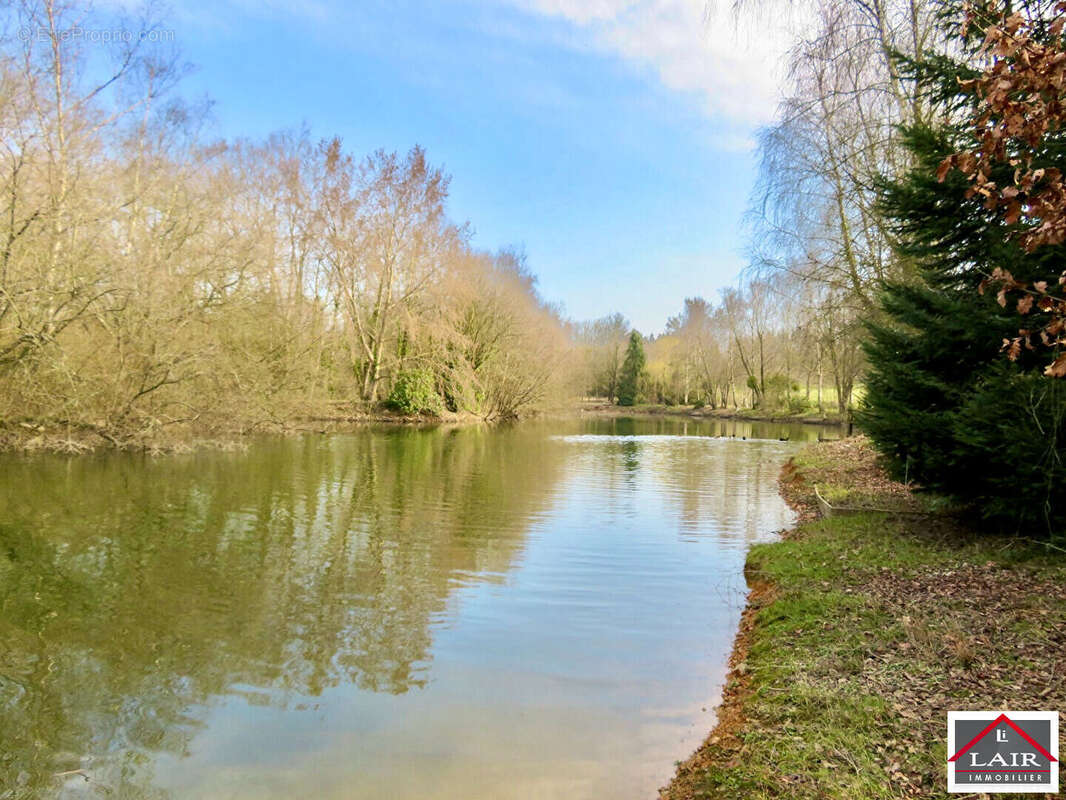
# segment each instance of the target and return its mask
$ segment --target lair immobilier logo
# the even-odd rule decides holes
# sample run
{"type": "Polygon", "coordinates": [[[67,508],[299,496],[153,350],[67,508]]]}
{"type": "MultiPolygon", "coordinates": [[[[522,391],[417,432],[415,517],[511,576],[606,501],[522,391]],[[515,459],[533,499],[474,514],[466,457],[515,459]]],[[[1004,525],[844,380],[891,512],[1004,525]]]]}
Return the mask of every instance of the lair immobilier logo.
{"type": "Polygon", "coordinates": [[[1038,711],[961,711],[948,713],[948,791],[955,793],[1056,793],[1059,786],[1058,713],[1038,711]]]}

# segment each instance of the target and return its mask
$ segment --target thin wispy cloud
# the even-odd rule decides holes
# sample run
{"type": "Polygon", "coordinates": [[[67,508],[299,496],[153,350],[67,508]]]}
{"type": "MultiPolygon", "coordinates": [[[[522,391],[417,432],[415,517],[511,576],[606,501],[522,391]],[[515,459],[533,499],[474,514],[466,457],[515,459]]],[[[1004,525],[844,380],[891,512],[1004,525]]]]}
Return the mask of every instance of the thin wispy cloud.
{"type": "Polygon", "coordinates": [[[504,0],[529,13],[564,19],[585,33],[586,45],[614,55],[642,69],[650,70],[664,86],[672,90],[695,94],[708,116],[737,129],[730,137],[734,142],[749,141],[742,131],[767,122],[773,117],[784,74],[784,55],[793,37],[789,29],[797,21],[751,12],[735,15],[728,3],[708,3],[704,0],[504,0]]]}
{"type": "MultiPolygon", "coordinates": [[[[528,16],[565,22],[571,30],[559,44],[617,58],[646,73],[667,89],[693,96],[696,105],[721,128],[714,145],[726,150],[749,149],[753,142],[753,129],[772,120],[784,78],[784,55],[794,38],[797,15],[761,13],[751,7],[736,15],[729,0],[496,0],[495,7],[514,9],[528,16]]],[[[255,3],[250,0],[224,0],[209,11],[199,5],[177,2],[175,10],[186,19],[199,17],[200,24],[223,25],[241,16],[289,16],[320,27],[327,19],[334,28],[340,22],[357,28],[358,15],[350,7],[332,0],[301,0],[295,3],[282,3],[278,0],[255,3]]],[[[455,9],[460,19],[468,13],[478,18],[475,25],[493,27],[491,9],[459,6],[455,9]]],[[[501,38],[516,37],[516,20],[503,16],[493,24],[510,26],[501,38]]],[[[106,3],[121,3],[125,0],[102,0],[106,3]]],[[[524,30],[521,38],[534,34],[524,30]]]]}

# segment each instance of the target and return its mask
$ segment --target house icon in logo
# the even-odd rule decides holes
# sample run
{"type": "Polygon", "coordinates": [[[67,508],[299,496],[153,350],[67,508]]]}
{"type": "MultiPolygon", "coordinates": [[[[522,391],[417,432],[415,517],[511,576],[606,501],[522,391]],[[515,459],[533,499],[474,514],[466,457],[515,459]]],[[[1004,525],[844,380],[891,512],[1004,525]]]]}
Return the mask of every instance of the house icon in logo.
{"type": "Polygon", "coordinates": [[[1053,712],[949,712],[949,745],[948,774],[949,792],[1053,792],[1057,790],[1059,765],[1056,753],[1058,748],[1057,713],[1053,712]]]}

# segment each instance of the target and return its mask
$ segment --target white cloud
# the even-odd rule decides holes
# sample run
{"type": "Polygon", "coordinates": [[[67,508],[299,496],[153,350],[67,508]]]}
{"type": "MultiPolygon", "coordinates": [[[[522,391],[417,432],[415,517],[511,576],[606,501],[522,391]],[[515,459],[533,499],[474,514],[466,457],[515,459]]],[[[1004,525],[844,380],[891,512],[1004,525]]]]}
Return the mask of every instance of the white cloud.
{"type": "Polygon", "coordinates": [[[784,54],[795,36],[790,29],[797,23],[793,16],[748,12],[734,16],[729,1],[698,0],[504,0],[529,12],[564,19],[589,34],[588,44],[654,72],[660,82],[669,89],[698,95],[708,115],[729,125],[748,130],[770,120],[774,114],[784,73],[784,54]]]}
{"type": "MultiPolygon", "coordinates": [[[[705,113],[716,123],[715,145],[728,150],[750,150],[755,128],[773,119],[785,71],[784,57],[810,13],[810,0],[745,0],[743,13],[734,14],[734,0],[492,0],[496,3],[528,14],[565,21],[567,29],[559,43],[569,47],[613,55],[650,74],[667,89],[692,95],[705,113]]],[[[174,0],[176,14],[204,25],[225,26],[245,16],[288,16],[318,25],[340,26],[357,23],[360,14],[340,0],[223,0],[213,5],[174,0]]],[[[141,0],[98,0],[105,5],[122,5],[141,0]]],[[[526,35],[509,27],[500,32],[512,36],[526,35]]],[[[491,21],[482,16],[478,23],[488,26],[491,21]]]]}

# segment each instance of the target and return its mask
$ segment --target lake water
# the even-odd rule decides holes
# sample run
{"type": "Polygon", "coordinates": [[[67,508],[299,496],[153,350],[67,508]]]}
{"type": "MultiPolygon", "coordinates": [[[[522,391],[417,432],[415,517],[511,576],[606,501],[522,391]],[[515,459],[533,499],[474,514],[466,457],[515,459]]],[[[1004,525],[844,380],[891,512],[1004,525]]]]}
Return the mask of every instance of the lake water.
{"type": "Polygon", "coordinates": [[[791,524],[775,484],[780,465],[799,441],[816,438],[818,429],[669,419],[576,419],[491,428],[365,430],[343,435],[259,439],[243,451],[183,455],[9,456],[0,457],[0,798],[452,798],[466,800],[560,798],[650,798],[708,732],[745,593],[742,565],[748,546],[791,524]]]}

